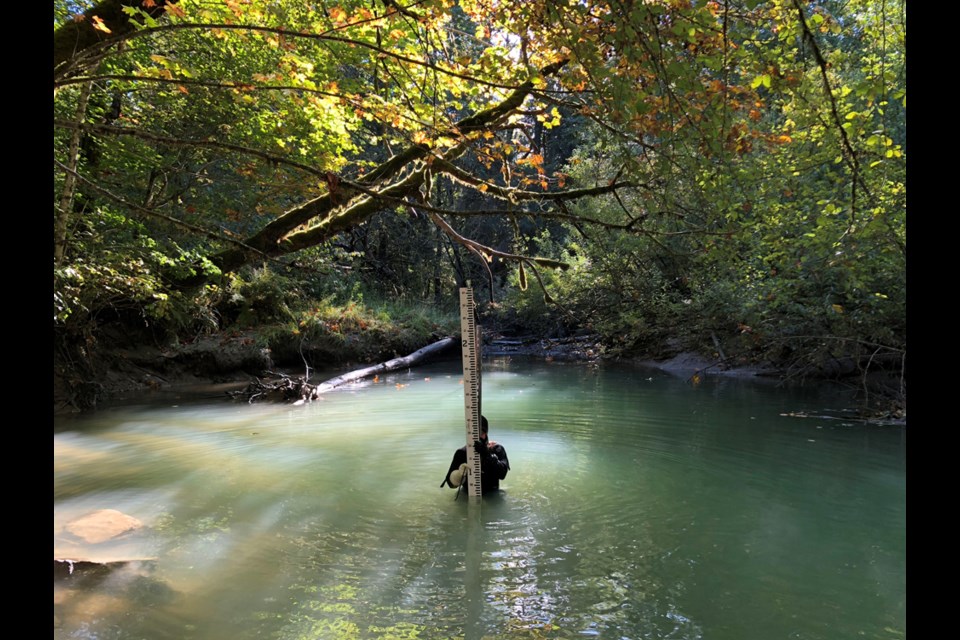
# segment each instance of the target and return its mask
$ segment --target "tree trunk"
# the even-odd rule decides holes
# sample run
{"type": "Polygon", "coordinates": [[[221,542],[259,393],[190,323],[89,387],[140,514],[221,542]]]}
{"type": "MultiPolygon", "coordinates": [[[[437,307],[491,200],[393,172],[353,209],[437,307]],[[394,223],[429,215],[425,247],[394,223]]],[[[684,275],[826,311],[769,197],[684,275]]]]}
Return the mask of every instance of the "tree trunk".
{"type": "Polygon", "coordinates": [[[384,373],[414,366],[456,345],[459,339],[453,337],[447,337],[420,349],[406,356],[396,358],[379,364],[349,372],[323,382],[315,386],[308,383],[302,377],[294,380],[282,374],[282,379],[278,382],[263,382],[258,380],[252,383],[244,390],[229,393],[234,397],[243,396],[251,403],[258,399],[267,399],[289,401],[298,404],[317,399],[319,395],[344,384],[384,373]]]}
{"type": "Polygon", "coordinates": [[[433,256],[433,272],[432,283],[434,298],[434,304],[439,308],[443,300],[443,296],[441,274],[443,251],[442,243],[443,239],[440,228],[435,226],[435,240],[433,256]]]}
{"type": "Polygon", "coordinates": [[[362,368],[328,380],[317,386],[317,392],[322,393],[349,382],[360,380],[378,374],[411,367],[422,362],[430,357],[442,352],[456,344],[457,339],[453,337],[448,337],[420,349],[406,356],[396,358],[370,367],[362,368]]]}
{"type": "Polygon", "coordinates": [[[124,11],[124,7],[134,7],[144,11],[154,18],[158,18],[165,13],[165,4],[175,4],[177,0],[156,0],[152,6],[144,6],[143,0],[105,0],[84,11],[82,20],[70,20],[54,31],[53,57],[54,81],[73,70],[69,68],[79,55],[98,44],[108,39],[127,34],[134,29],[129,16],[124,11]],[[95,28],[93,20],[94,15],[109,32],[95,28]]]}
{"type": "MultiPolygon", "coordinates": [[[[73,172],[77,172],[79,161],[79,149],[82,130],[78,126],[71,135],[67,165],[71,172],[66,173],[64,185],[59,207],[54,223],[54,267],[60,266],[65,255],[67,231],[70,220],[70,214],[73,208],[76,179],[73,172]]],[[[88,81],[82,87],[77,106],[77,122],[82,123],[85,118],[87,106],[92,89],[93,83],[88,81]]]]}

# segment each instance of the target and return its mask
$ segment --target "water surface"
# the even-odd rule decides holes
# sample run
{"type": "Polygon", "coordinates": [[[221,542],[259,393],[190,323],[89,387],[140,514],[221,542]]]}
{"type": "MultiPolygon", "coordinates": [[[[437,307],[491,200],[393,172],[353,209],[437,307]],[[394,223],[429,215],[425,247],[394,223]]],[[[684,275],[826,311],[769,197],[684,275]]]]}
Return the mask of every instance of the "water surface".
{"type": "Polygon", "coordinates": [[[107,409],[81,419],[58,419],[54,434],[54,557],[138,560],[106,574],[78,572],[54,583],[55,638],[139,639],[464,638],[808,639],[905,638],[905,429],[824,418],[796,418],[783,413],[825,415],[847,398],[811,388],[788,389],[743,380],[706,378],[701,383],[642,368],[500,360],[485,362],[482,409],[491,422],[491,437],[506,446],[512,468],[498,495],[475,503],[439,486],[464,433],[462,380],[458,362],[439,364],[330,392],[313,404],[293,408],[154,395],[148,404],[107,409]],[[64,530],[65,524],[97,509],[115,509],[140,520],[145,526],[114,541],[86,545],[64,530]]]}

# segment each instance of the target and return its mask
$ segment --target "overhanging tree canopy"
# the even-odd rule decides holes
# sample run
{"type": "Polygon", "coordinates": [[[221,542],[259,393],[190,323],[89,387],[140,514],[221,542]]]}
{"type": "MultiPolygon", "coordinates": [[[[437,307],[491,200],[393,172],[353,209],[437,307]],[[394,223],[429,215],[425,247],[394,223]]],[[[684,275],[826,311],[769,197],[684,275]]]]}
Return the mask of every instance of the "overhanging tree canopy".
{"type": "MultiPolygon", "coordinates": [[[[734,95],[723,108],[730,121],[706,123],[721,130],[735,127],[747,89],[725,69],[731,66],[729,15],[718,16],[714,6],[691,7],[680,3],[642,3],[623,13],[616,3],[524,3],[515,7],[496,2],[340,3],[335,6],[244,2],[205,3],[108,0],[70,18],[55,32],[55,87],[59,93],[84,85],[112,94],[121,104],[116,119],[57,118],[58,127],[101,137],[132,138],[144,144],[204,150],[207,156],[244,157],[285,168],[285,179],[298,182],[302,200],[208,257],[220,271],[231,271],[253,258],[286,254],[323,242],[383,209],[428,204],[432,177],[451,176],[463,186],[500,199],[517,212],[521,202],[539,202],[538,215],[564,215],[564,201],[630,186],[619,166],[604,184],[578,190],[563,190],[563,176],[546,175],[532,126],[559,124],[558,104],[616,128],[643,153],[654,151],[683,127],[700,127],[721,112],[710,104],[734,95]],[[501,168],[503,179],[495,183],[464,170],[455,162],[466,154],[501,168]]],[[[426,210],[445,231],[451,229],[435,208],[426,210]]],[[[163,215],[180,219],[175,207],[167,206],[163,215]]],[[[59,167],[68,174],[77,167],[68,160],[59,167]]],[[[210,211],[214,226],[224,212],[210,211]]]]}
{"type": "Polygon", "coordinates": [[[684,251],[708,250],[756,281],[768,266],[815,253],[862,251],[881,239],[903,253],[903,7],[899,2],[857,0],[849,3],[741,0],[685,2],[451,0],[311,2],[106,0],[78,14],[74,3],[60,4],[54,43],[56,167],[55,261],[62,265],[91,202],[193,233],[204,241],[185,254],[192,262],[174,273],[179,284],[193,284],[263,258],[287,255],[329,240],[386,209],[426,215],[449,237],[479,253],[529,265],[558,266],[558,261],[485,247],[457,230],[456,215],[534,216],[625,231],[666,245],[686,236],[698,239],[684,251]],[[548,169],[543,136],[573,117],[589,121],[606,145],[584,171],[548,169]],[[446,179],[489,204],[469,210],[435,200],[436,185],[446,179]],[[602,198],[600,207],[572,207],[582,198],[602,198]],[[764,255],[751,242],[765,236],[764,255]]]}

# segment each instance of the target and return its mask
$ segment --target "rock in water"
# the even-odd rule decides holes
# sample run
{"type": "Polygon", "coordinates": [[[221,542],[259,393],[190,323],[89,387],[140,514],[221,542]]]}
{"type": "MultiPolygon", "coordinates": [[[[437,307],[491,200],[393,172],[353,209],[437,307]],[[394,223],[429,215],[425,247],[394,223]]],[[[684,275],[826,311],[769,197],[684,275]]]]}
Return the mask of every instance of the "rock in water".
{"type": "Polygon", "coordinates": [[[97,544],[112,539],[125,533],[139,529],[144,525],[137,519],[113,509],[103,509],[91,513],[69,523],[64,527],[67,532],[80,538],[85,542],[91,544],[97,544]]]}

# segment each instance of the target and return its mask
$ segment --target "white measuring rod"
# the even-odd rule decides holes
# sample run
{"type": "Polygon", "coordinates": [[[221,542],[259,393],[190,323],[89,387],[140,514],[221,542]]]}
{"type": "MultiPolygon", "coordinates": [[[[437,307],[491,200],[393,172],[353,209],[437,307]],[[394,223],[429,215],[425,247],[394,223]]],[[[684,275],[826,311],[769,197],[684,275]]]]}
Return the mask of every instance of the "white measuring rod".
{"type": "Polygon", "coordinates": [[[469,477],[468,486],[469,496],[478,497],[482,496],[481,479],[481,461],[474,448],[474,443],[480,439],[481,399],[481,374],[480,331],[475,319],[475,303],[472,286],[459,288],[460,298],[462,360],[463,366],[467,464],[469,477]]]}

